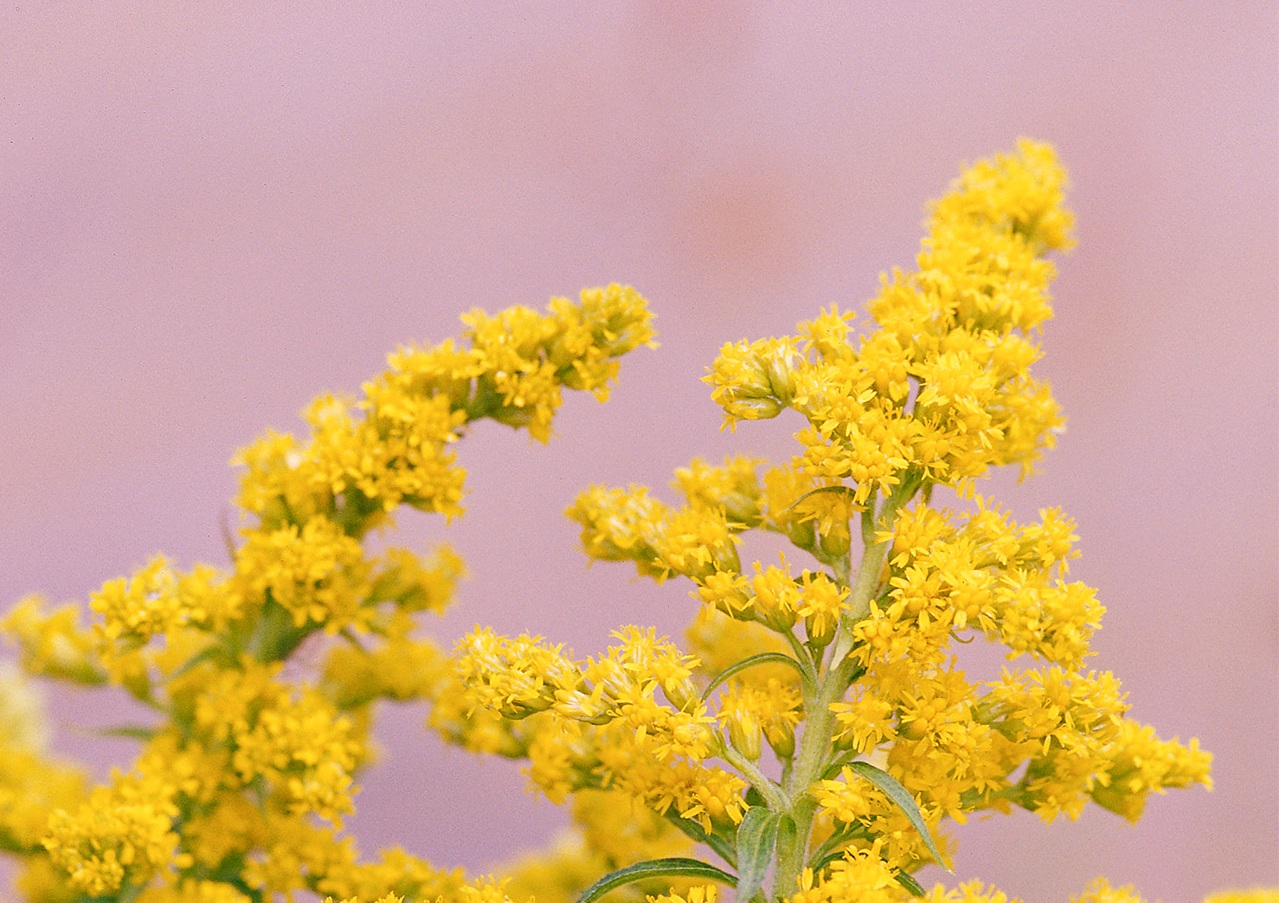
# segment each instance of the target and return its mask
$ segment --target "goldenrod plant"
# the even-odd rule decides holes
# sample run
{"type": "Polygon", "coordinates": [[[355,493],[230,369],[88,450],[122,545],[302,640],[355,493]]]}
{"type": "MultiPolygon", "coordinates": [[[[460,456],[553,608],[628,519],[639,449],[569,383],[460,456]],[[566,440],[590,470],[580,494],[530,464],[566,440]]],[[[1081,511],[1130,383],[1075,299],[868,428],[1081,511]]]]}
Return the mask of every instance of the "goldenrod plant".
{"type": "MultiPolygon", "coordinates": [[[[2,621],[26,672],[0,671],[0,848],[21,860],[18,888],[28,902],[240,903],[307,899],[505,903],[613,900],[708,903],[729,892],[742,902],[1007,901],[982,883],[925,888],[917,873],[930,863],[947,870],[959,853],[952,829],[973,814],[1028,809],[1048,821],[1094,803],[1135,821],[1152,793],[1209,783],[1209,754],[1129,719],[1118,679],[1089,665],[1090,641],[1104,611],[1091,588],[1067,579],[1076,526],[1055,508],[1022,525],[976,490],[992,468],[1013,464],[1029,475],[1064,423],[1047,384],[1032,375],[1055,267],[1047,256],[1072,242],[1062,172],[1049,146],[1023,140],[1013,154],[974,164],[932,208],[916,271],[886,275],[859,334],[850,314],[831,306],[787,336],[725,345],[706,378],[729,426],[794,412],[796,454],[775,464],[744,456],[677,469],[673,504],[642,487],[589,487],[569,508],[591,558],[632,563],[643,577],[688,580],[695,603],[684,647],[641,624],[618,628],[613,647],[581,660],[538,636],[505,637],[478,627],[448,652],[420,632],[423,616],[448,606],[465,565],[448,547],[427,555],[370,544],[404,506],[453,518],[461,514],[465,475],[454,450],[475,420],[494,419],[546,442],[565,389],[606,397],[623,354],[655,342],[651,314],[635,290],[615,284],[534,309],[466,314],[461,340],[398,349],[357,398],[321,396],[305,411],[309,437],[270,432],[239,452],[241,529],[230,545],[230,566],[181,568],[162,556],[90,595],[91,625],[74,605],[52,609],[36,595],[18,602],[2,621]],[[365,857],[346,833],[379,702],[426,700],[431,728],[459,747],[522,761],[534,789],[571,808],[576,833],[477,879],[396,848],[365,857]],[[49,756],[29,676],[126,689],[153,717],[117,730],[141,744],[134,762],[91,790],[77,768],[49,756]],[[1011,664],[995,679],[968,678],[955,649],[978,638],[1004,646],[1011,664]],[[772,561],[742,562],[742,537],[752,530],[773,533],[792,548],[772,561]]],[[[1073,900],[1085,903],[1142,899],[1099,879],[1073,900]]],[[[1217,894],[1214,903],[1279,900],[1277,890],[1217,894]]]]}

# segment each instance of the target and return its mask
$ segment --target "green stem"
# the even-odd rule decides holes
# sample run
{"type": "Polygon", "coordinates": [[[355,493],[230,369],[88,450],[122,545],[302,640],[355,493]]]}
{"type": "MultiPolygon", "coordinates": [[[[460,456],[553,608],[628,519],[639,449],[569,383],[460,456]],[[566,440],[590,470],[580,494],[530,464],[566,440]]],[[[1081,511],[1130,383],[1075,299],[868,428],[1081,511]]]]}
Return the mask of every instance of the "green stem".
{"type": "Polygon", "coordinates": [[[779,786],[760,771],[757,766],[723,739],[722,735],[717,735],[718,747],[717,754],[744,775],[761,795],[772,811],[782,813],[790,811],[792,807],[791,801],[779,786]]]}
{"type": "Polygon", "coordinates": [[[808,649],[794,634],[790,629],[781,632],[791,647],[796,659],[801,667],[801,671],[804,681],[805,695],[808,695],[816,687],[817,675],[812,655],[808,649]]]}
{"type": "MultiPolygon", "coordinates": [[[[884,563],[891,545],[889,541],[873,542],[874,528],[886,532],[891,530],[899,510],[913,495],[918,483],[905,482],[885,501],[876,515],[873,497],[868,503],[869,516],[863,518],[863,534],[873,540],[867,543],[832,643],[832,655],[811,697],[806,692],[805,705],[806,718],[797,761],[784,791],[794,802],[790,812],[796,827],[793,843],[778,849],[778,864],[773,887],[776,895],[790,894],[805,864],[817,804],[807,789],[822,776],[831,755],[834,721],[831,705],[841,699],[858,666],[848,656],[853,644],[853,627],[870,612],[870,603],[878,591],[884,563]]],[[[847,587],[851,562],[835,562],[836,579],[847,587]]]]}
{"type": "Polygon", "coordinates": [[[301,628],[296,627],[291,613],[273,600],[268,598],[253,632],[248,641],[247,651],[260,662],[269,663],[284,660],[307,638],[312,628],[305,626],[301,628]]]}

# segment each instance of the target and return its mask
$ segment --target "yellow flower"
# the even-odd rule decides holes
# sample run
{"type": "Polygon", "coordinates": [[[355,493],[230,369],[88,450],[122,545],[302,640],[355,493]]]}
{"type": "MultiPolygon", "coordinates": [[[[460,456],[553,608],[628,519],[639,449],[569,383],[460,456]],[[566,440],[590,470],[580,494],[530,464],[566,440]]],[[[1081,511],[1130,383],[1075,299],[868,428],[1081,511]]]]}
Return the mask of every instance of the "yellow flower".
{"type": "Polygon", "coordinates": [[[1117,888],[1111,886],[1105,878],[1096,878],[1085,890],[1083,894],[1071,897],[1071,903],[1145,903],[1145,899],[1137,893],[1131,885],[1117,888]]]}
{"type": "Polygon", "coordinates": [[[0,848],[28,852],[37,849],[45,833],[50,813],[57,809],[74,809],[84,798],[84,777],[78,768],[47,759],[37,750],[0,746],[0,848]]]}
{"type": "Polygon", "coordinates": [[[905,889],[895,880],[893,868],[880,857],[880,844],[876,843],[871,849],[845,852],[844,856],[831,862],[826,879],[818,882],[811,869],[805,869],[800,878],[800,890],[787,898],[787,903],[879,903],[904,903],[911,898],[905,889]]]}
{"type": "Polygon", "coordinates": [[[297,628],[312,622],[332,634],[350,625],[362,625],[371,614],[361,606],[370,587],[368,569],[360,543],[327,518],[317,517],[307,521],[301,528],[291,523],[268,532],[252,530],[236,556],[236,578],[246,597],[272,601],[289,611],[297,628]]]}
{"type": "Polygon", "coordinates": [[[988,886],[977,879],[960,885],[957,889],[947,890],[938,884],[924,899],[928,903],[1020,903],[1020,898],[1010,898],[1005,894],[992,886],[988,886]]]}
{"type": "Polygon", "coordinates": [[[49,613],[45,600],[40,595],[29,595],[20,600],[0,622],[0,629],[14,639],[21,648],[21,669],[34,676],[47,676],[90,685],[105,683],[107,676],[95,657],[96,644],[93,634],[81,626],[79,610],[73,605],[64,605],[49,613]]]}
{"type": "Polygon", "coordinates": [[[101,896],[115,891],[126,885],[142,885],[173,860],[179,837],[173,830],[173,820],[179,812],[172,799],[177,789],[153,778],[117,776],[112,786],[95,788],[85,803],[73,811],[58,809],[50,816],[43,844],[55,865],[67,875],[72,885],[91,896],[101,896]]]}
{"type": "Polygon", "coordinates": [[[648,895],[646,899],[650,903],[716,903],[718,892],[718,886],[714,884],[695,885],[682,894],[673,892],[661,895],[648,895]]]}

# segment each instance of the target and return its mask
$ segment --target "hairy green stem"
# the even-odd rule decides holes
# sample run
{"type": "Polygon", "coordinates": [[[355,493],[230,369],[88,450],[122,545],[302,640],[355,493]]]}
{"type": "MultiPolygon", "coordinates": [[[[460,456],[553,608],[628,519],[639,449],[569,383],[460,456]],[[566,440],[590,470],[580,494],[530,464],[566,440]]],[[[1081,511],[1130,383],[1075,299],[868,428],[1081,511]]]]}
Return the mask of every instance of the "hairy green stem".
{"type": "MultiPolygon", "coordinates": [[[[793,841],[777,851],[778,859],[773,888],[775,898],[788,895],[797,887],[796,882],[805,865],[817,802],[808,792],[808,788],[821,777],[831,754],[835,720],[830,707],[842,697],[858,665],[847,657],[853,646],[853,627],[869,613],[871,601],[878,592],[883,568],[891,542],[873,542],[874,531],[863,526],[863,535],[869,537],[832,644],[832,656],[820,675],[814,694],[805,694],[806,718],[797,761],[784,790],[793,803],[789,811],[796,828],[793,841]]],[[[873,499],[869,502],[870,517],[864,519],[881,531],[891,531],[899,509],[913,496],[916,486],[905,484],[886,499],[876,514],[873,499]]],[[[852,562],[845,562],[843,567],[835,566],[836,578],[847,586],[852,562]]]]}
{"type": "Polygon", "coordinates": [[[788,812],[792,805],[791,801],[780,787],[766,776],[755,764],[724,740],[721,734],[718,738],[718,755],[729,763],[748,779],[765,800],[770,810],[778,812],[788,812]]]}

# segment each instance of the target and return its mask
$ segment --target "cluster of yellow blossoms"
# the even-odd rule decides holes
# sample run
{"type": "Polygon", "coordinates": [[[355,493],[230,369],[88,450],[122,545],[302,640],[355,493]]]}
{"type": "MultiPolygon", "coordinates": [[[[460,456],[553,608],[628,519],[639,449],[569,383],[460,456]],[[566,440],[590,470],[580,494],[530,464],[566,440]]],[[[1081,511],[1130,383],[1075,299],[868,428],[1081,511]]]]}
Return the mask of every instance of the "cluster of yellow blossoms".
{"type": "MultiPolygon", "coordinates": [[[[324,396],[307,408],[308,438],[270,432],[236,456],[245,469],[237,501],[244,520],[228,569],[199,565],[185,571],[159,556],[128,577],[109,581],[89,598],[96,623],[85,629],[73,604],[51,611],[38,596],[21,600],[1,624],[19,647],[25,672],[92,686],[119,685],[155,715],[144,725],[121,728],[143,744],[131,768],[88,792],[78,770],[51,760],[32,731],[6,730],[0,741],[0,848],[23,858],[19,886],[28,901],[266,901],[310,893],[340,898],[501,903],[507,898],[501,881],[468,881],[459,869],[442,869],[396,848],[365,859],[341,828],[372,754],[369,733],[378,700],[430,700],[452,681],[446,652],[415,634],[423,614],[443,612],[465,567],[447,547],[426,558],[399,547],[373,552],[365,541],[403,505],[452,517],[460,513],[464,476],[453,449],[472,421],[490,418],[546,439],[565,387],[606,397],[623,353],[652,342],[651,316],[642,298],[630,288],[615,285],[583,291],[578,301],[555,298],[544,313],[517,306],[495,316],[472,312],[463,341],[400,349],[389,357],[390,369],[365,385],[359,400],[324,396]]],[[[21,725],[36,722],[17,701],[31,698],[3,685],[0,701],[21,725]]]]}
{"type": "MultiPolygon", "coordinates": [[[[504,718],[506,732],[489,729],[475,745],[526,759],[534,785],[554,798],[596,787],[623,793],[713,850],[734,872],[739,899],[902,900],[922,891],[912,874],[928,862],[946,863],[955,848],[947,827],[975,812],[1027,808],[1043,817],[1077,816],[1089,800],[1134,819],[1151,793],[1208,782],[1209,755],[1130,720],[1118,680],[1084,665],[1103,610],[1091,588],[1067,579],[1075,525],[1057,510],[1042,511],[1037,523],[1019,524],[972,490],[991,468],[1015,463],[1025,475],[1054,440],[1063,420],[1047,385],[1032,375],[1038,329],[1049,316],[1050,252],[1068,245],[1072,219],[1062,205],[1063,174],[1046,145],[1023,142],[1016,153],[972,166],[932,212],[916,272],[890,274],[869,306],[873,328],[854,337],[849,314],[830,307],[786,337],[726,344],[706,378],[729,426],[793,411],[801,417],[796,456],[777,465],[738,456],[716,466],[697,460],[675,474],[676,505],[641,487],[587,489],[570,508],[590,557],[632,562],[643,577],[687,579],[704,607],[689,637],[696,659],[633,626],[617,632],[622,645],[580,662],[535,637],[508,639],[478,629],[458,646],[458,676],[476,713],[504,718]],[[979,633],[1027,663],[985,682],[965,675],[955,645],[979,633]],[[762,530],[783,536],[796,550],[771,562],[742,563],[743,535],[762,530]],[[930,505],[937,486],[958,490],[955,511],[930,505]]],[[[932,893],[935,900],[997,900],[998,891],[972,888],[932,893]]],[[[669,874],[696,877],[697,869],[669,856],[669,874]]],[[[699,883],[695,899],[707,900],[714,891],[699,883]]],[[[1099,886],[1086,900],[1119,893],[1099,886]]]]}
{"type": "MultiPolygon", "coordinates": [[[[243,525],[228,568],[179,568],[162,556],[91,595],[92,628],[82,627],[74,605],[50,611],[37,596],[21,601],[0,624],[19,646],[25,672],[90,686],[121,686],[154,715],[146,725],[120,729],[142,743],[133,765],[96,789],[45,752],[24,679],[0,676],[0,849],[21,857],[20,891],[32,903],[298,900],[469,903],[592,901],[607,891],[634,903],[716,903],[718,883],[735,886],[739,901],[1006,903],[1006,895],[978,883],[925,891],[913,874],[930,861],[944,865],[956,849],[947,827],[975,812],[1025,808],[1047,819],[1077,815],[1090,800],[1134,820],[1151,793],[1208,782],[1209,755],[1129,720],[1118,680],[1084,665],[1103,610],[1089,587],[1065,580],[1075,525],[1055,509],[1024,526],[973,493],[974,481],[1001,464],[1030,470],[1063,422],[1047,386],[1030,375],[1037,329],[1049,316],[1050,252],[1068,245],[1071,221],[1062,204],[1063,175],[1048,146],[1023,141],[1016,154],[973,165],[933,211],[916,272],[891,274],[868,307],[875,327],[854,338],[848,314],[830,307],[789,337],[726,345],[706,377],[729,425],[793,411],[802,419],[795,458],[774,466],[745,456],[678,469],[673,506],[640,487],[587,489],[570,508],[590,557],[631,563],[651,579],[687,578],[701,606],[684,650],[646,626],[622,627],[604,654],[580,660],[537,636],[504,637],[478,627],[449,655],[417,632],[422,614],[444,610],[465,567],[448,548],[425,558],[400,548],[372,552],[366,541],[403,507],[458,516],[465,482],[454,448],[472,421],[489,417],[546,441],[564,388],[606,396],[623,354],[652,342],[651,316],[635,291],[614,285],[533,309],[467,314],[463,341],[399,349],[357,400],[325,395],[307,408],[308,438],[270,432],[240,453],[243,525]],[[369,735],[376,703],[426,700],[432,728],[461,747],[524,761],[532,785],[552,800],[572,803],[575,833],[485,879],[438,867],[397,848],[364,858],[342,829],[371,756],[369,735]],[[1026,663],[986,681],[967,678],[954,645],[980,633],[1026,663]],[[743,566],[742,536],[755,529],[782,536],[795,552],[743,566]],[[937,486],[958,490],[956,511],[930,506],[937,486]],[[699,845],[722,863],[693,858],[699,845]]],[[[1077,903],[1130,903],[1141,898],[1098,880],[1077,903]]],[[[1263,891],[1213,898],[1219,903],[1279,899],[1263,891]]]]}

